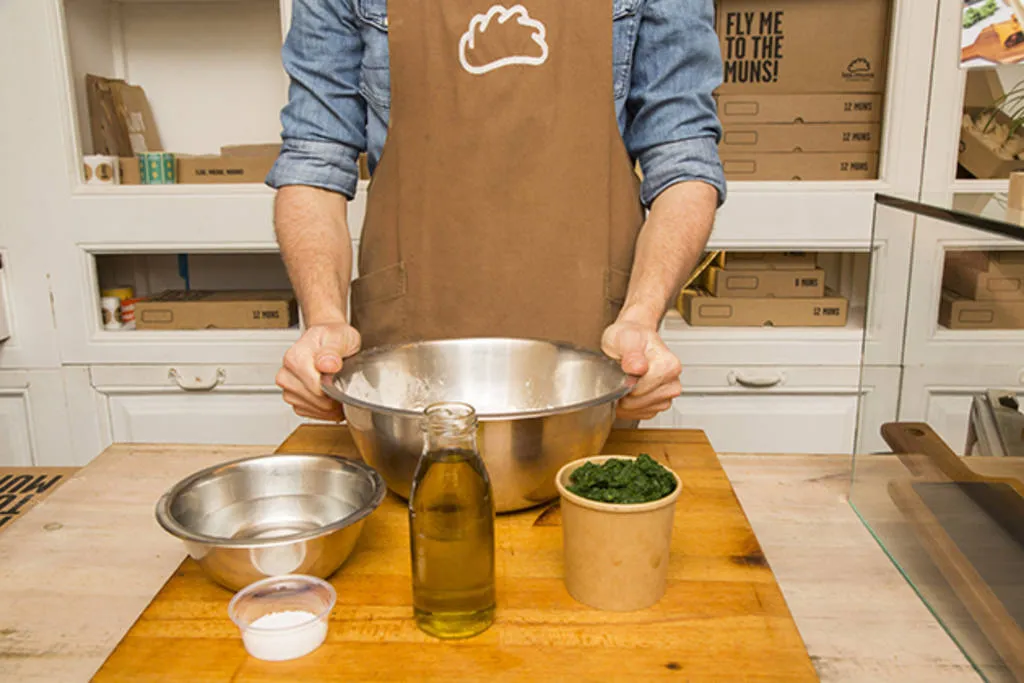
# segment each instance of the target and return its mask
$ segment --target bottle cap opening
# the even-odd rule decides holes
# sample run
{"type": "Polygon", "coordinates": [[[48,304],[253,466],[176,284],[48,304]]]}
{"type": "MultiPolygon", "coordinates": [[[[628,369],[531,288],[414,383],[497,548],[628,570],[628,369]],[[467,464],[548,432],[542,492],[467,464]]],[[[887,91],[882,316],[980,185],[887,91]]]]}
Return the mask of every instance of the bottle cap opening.
{"type": "Polygon", "coordinates": [[[427,431],[444,433],[461,431],[475,427],[477,420],[475,409],[470,404],[459,402],[439,402],[429,405],[424,411],[423,429],[427,431]]]}

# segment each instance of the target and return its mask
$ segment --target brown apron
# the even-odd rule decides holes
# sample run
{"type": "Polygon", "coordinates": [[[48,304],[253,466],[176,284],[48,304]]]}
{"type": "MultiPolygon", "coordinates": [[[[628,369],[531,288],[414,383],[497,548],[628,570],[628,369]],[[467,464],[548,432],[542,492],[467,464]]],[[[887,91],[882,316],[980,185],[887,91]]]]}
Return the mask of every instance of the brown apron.
{"type": "Polygon", "coordinates": [[[598,349],[603,328],[615,320],[625,296],[637,235],[643,219],[637,179],[617,127],[613,100],[611,3],[586,0],[529,0],[507,9],[488,0],[388,0],[392,104],[387,141],[370,187],[359,255],[360,277],[352,285],[352,317],[366,347],[409,341],[478,336],[506,336],[550,339],[598,349]]]}

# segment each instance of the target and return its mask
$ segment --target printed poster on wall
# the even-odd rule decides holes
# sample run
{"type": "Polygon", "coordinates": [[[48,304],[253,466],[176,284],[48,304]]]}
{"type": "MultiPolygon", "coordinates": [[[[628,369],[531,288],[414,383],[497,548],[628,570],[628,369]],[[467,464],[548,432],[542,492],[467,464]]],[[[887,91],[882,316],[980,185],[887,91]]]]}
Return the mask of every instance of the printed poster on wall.
{"type": "Polygon", "coordinates": [[[961,68],[990,68],[996,65],[1016,64],[1024,60],[1024,0],[964,0],[962,5],[961,68]]]}

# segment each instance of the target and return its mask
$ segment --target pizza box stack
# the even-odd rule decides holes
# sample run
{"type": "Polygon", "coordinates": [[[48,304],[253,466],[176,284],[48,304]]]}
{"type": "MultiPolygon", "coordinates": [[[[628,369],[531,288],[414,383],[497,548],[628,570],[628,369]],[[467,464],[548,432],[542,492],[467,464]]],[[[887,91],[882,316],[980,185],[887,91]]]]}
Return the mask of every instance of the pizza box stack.
{"type": "Polygon", "coordinates": [[[683,289],[676,304],[686,322],[694,326],[755,326],[794,327],[845,326],[848,318],[848,302],[846,298],[834,295],[825,286],[825,271],[817,265],[817,255],[812,252],[721,252],[713,264],[701,273],[695,287],[683,289]]]}
{"type": "Polygon", "coordinates": [[[780,181],[860,180],[877,178],[885,81],[891,0],[716,0],[716,26],[724,67],[722,83],[715,94],[723,132],[719,150],[727,180],[780,181]]]}
{"type": "Polygon", "coordinates": [[[946,254],[938,323],[950,329],[1024,329],[1024,251],[951,251],[946,254]]]}

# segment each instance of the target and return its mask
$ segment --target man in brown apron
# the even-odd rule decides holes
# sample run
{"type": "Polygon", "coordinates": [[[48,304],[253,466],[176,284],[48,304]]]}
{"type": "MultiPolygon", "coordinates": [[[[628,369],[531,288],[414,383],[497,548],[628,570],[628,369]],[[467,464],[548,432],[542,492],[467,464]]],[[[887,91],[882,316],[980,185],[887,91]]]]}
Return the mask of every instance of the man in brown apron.
{"type": "Polygon", "coordinates": [[[700,180],[674,183],[657,196],[645,221],[638,180],[617,124],[613,100],[612,17],[609,4],[578,0],[536,0],[509,8],[484,0],[388,0],[387,19],[391,99],[386,144],[371,181],[359,252],[359,277],[351,285],[351,326],[346,320],[345,302],[351,262],[344,196],[281,180],[276,207],[277,236],[308,325],[305,334],[288,353],[278,379],[286,400],[303,416],[338,419],[341,410],[320,391],[320,373],[336,373],[345,358],[362,348],[414,340],[495,335],[553,339],[603,351],[640,379],[634,391],[619,403],[620,419],[647,419],[668,408],[681,391],[679,360],[665,347],[657,331],[666,306],[703,250],[720,196],[713,186],[700,180]]]}

